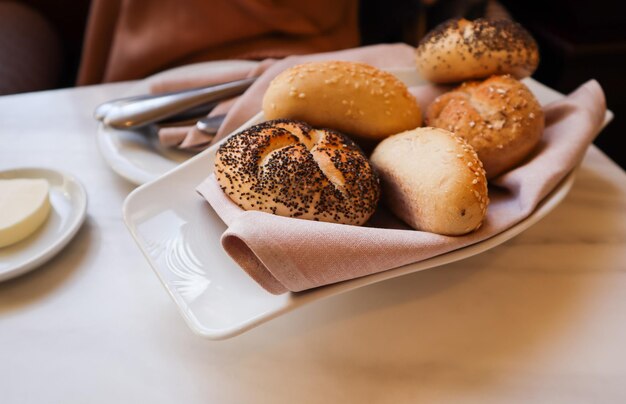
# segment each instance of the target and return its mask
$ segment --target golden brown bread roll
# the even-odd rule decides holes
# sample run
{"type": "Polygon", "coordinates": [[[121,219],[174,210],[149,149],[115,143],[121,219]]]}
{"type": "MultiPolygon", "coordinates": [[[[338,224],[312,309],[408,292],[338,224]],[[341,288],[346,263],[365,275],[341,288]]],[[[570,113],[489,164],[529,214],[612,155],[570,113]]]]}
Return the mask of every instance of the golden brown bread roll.
{"type": "Polygon", "coordinates": [[[479,228],[485,216],[489,201],[485,173],[475,152],[463,139],[446,130],[436,128],[424,127],[398,134],[383,140],[377,147],[371,157],[372,164],[380,175],[384,201],[393,213],[415,229],[446,235],[462,235],[479,228]]]}
{"type": "Polygon", "coordinates": [[[292,67],[279,74],[270,84],[263,97],[263,111],[267,119],[294,119],[304,121],[315,127],[325,127],[334,129],[352,136],[369,139],[381,139],[392,134],[420,126],[422,122],[422,113],[416,100],[409,92],[405,84],[393,75],[369,65],[361,63],[338,61],[325,61],[308,63],[292,67]]]}
{"type": "Polygon", "coordinates": [[[420,42],[416,50],[417,71],[427,80],[437,83],[451,83],[474,79],[485,78],[495,74],[510,74],[520,79],[531,75],[538,66],[539,57],[537,44],[530,34],[519,24],[508,20],[499,20],[479,19],[472,21],[461,19],[453,19],[442,23],[427,34],[420,42]]]}
{"type": "Polygon", "coordinates": [[[289,217],[357,225],[365,223],[375,210],[380,194],[379,180],[364,154],[348,137],[330,130],[314,129],[302,122],[287,120],[275,120],[256,125],[233,136],[221,145],[216,154],[215,172],[219,185],[231,199],[245,210],[257,210],[289,217]]]}
{"type": "Polygon", "coordinates": [[[541,106],[532,93],[524,84],[509,76],[494,76],[482,82],[466,82],[454,90],[440,96],[428,107],[426,117],[428,125],[446,129],[464,138],[476,151],[486,170],[488,180],[495,177],[519,164],[539,144],[544,128],[544,116],[541,106]]]}

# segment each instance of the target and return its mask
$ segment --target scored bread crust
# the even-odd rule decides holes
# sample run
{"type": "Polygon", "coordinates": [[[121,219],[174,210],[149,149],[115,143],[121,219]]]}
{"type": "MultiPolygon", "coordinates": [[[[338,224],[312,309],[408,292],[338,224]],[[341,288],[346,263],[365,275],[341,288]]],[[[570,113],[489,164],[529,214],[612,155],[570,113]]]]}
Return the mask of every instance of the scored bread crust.
{"type": "Polygon", "coordinates": [[[392,74],[364,63],[341,61],[323,61],[297,65],[282,72],[272,80],[263,97],[263,111],[267,119],[287,118],[305,121],[314,127],[330,128],[355,137],[378,140],[399,132],[421,126],[422,120],[422,112],[418,103],[405,84],[392,74]]]}
{"type": "Polygon", "coordinates": [[[545,126],[544,113],[538,101],[529,89],[517,79],[507,76],[495,76],[483,81],[466,82],[457,88],[438,97],[427,109],[426,120],[428,125],[445,129],[451,131],[467,140],[476,151],[486,170],[488,179],[494,178],[516,166],[526,158],[539,143],[545,126]]]}
{"type": "Polygon", "coordinates": [[[453,83],[473,79],[487,78],[491,75],[510,74],[519,79],[529,76],[536,70],[539,62],[538,48],[535,40],[520,24],[507,20],[478,19],[473,21],[462,19],[453,19],[442,23],[429,32],[420,42],[416,50],[416,61],[418,71],[426,80],[437,83],[453,83]]]}
{"type": "Polygon", "coordinates": [[[485,216],[489,202],[486,177],[480,161],[472,147],[461,138],[446,130],[429,127],[422,127],[389,137],[378,145],[371,157],[372,164],[380,175],[384,201],[393,213],[415,229],[439,234],[455,236],[468,233],[479,228],[485,216]]]}
{"type": "Polygon", "coordinates": [[[291,120],[273,120],[256,125],[233,136],[221,145],[216,154],[215,174],[221,188],[237,205],[246,210],[258,210],[282,216],[329,222],[357,225],[364,224],[374,212],[380,195],[380,189],[378,177],[357,145],[343,134],[326,129],[314,129],[305,123],[291,120]]]}

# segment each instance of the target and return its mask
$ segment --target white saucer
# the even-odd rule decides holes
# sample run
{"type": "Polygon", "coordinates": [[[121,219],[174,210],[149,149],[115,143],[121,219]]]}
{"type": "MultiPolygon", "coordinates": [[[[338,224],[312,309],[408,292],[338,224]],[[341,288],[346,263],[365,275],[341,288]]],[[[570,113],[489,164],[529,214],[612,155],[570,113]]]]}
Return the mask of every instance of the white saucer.
{"type": "MultiPolygon", "coordinates": [[[[174,168],[195,154],[161,146],[157,137],[155,125],[136,130],[116,130],[100,123],[97,133],[97,142],[99,151],[112,170],[133,184],[140,185],[155,179],[174,168]]],[[[256,66],[259,62],[240,60],[220,61],[206,62],[183,66],[162,72],[147,79],[140,81],[121,97],[148,93],[150,89],[150,83],[171,78],[189,77],[200,76],[208,72],[219,73],[237,69],[250,68],[256,66]]]]}
{"type": "Polygon", "coordinates": [[[15,244],[0,248],[0,281],[15,277],[33,269],[44,263],[58,253],[74,236],[84,221],[86,215],[87,197],[85,189],[73,176],[54,170],[42,168],[20,168],[0,172],[0,179],[29,178],[39,178],[46,179],[50,185],[50,195],[51,211],[45,223],[34,233],[27,238],[15,244]]]}
{"type": "Polygon", "coordinates": [[[194,154],[162,147],[158,139],[155,126],[151,125],[145,128],[134,130],[118,130],[100,123],[98,128],[97,143],[101,154],[111,169],[119,175],[133,184],[140,185],[155,179],[164,173],[176,167],[194,154]]]}

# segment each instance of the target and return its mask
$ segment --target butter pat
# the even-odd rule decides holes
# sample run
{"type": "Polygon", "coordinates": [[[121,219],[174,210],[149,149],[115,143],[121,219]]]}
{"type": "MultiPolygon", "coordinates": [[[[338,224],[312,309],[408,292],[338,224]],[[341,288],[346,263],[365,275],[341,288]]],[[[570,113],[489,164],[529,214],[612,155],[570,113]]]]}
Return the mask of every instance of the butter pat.
{"type": "Polygon", "coordinates": [[[16,243],[27,237],[36,231],[44,222],[48,216],[50,211],[49,192],[49,185],[47,181],[43,179],[9,179],[7,180],[0,180],[0,248],[16,243]]]}

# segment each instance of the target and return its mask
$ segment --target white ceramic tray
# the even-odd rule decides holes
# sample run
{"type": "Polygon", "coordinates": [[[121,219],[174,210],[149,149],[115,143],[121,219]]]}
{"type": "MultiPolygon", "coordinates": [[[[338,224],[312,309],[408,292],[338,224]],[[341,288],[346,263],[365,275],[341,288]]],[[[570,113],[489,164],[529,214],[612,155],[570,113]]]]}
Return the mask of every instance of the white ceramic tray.
{"type": "MultiPolygon", "coordinates": [[[[140,187],[129,195],[123,206],[124,219],[130,231],[147,259],[176,304],[187,323],[196,334],[211,339],[222,339],[234,336],[307,303],[377,282],[456,261],[481,253],[510,239],[536,223],[561,202],[573,184],[574,172],[568,175],[527,219],[504,232],[485,241],[414,264],[356,279],[297,293],[290,293],[276,296],[267,292],[259,286],[227,256],[221,247],[220,236],[227,228],[210,206],[195,191],[196,186],[212,172],[215,151],[214,147],[192,158],[156,180],[140,187]]],[[[526,83],[543,104],[559,99],[562,95],[528,78],[526,83]]],[[[415,84],[420,81],[413,70],[392,71],[407,84],[415,84]]],[[[242,127],[246,127],[263,120],[260,113],[242,127]]]]}

